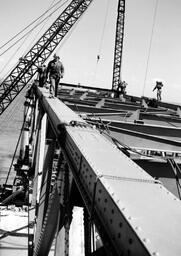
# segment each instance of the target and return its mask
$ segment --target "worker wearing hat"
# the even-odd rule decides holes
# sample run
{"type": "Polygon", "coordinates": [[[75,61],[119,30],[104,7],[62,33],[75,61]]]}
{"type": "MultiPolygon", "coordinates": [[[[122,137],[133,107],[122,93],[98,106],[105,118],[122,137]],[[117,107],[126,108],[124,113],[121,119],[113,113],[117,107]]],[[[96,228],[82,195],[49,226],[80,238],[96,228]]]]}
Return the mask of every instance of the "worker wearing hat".
{"type": "Polygon", "coordinates": [[[46,73],[47,79],[49,75],[50,85],[50,96],[53,97],[57,97],[58,86],[59,84],[60,78],[63,78],[64,74],[64,67],[61,61],[60,62],[60,57],[55,54],[53,56],[53,60],[51,60],[48,64],[46,73]]]}
{"type": "Polygon", "coordinates": [[[153,90],[153,92],[156,88],[157,90],[157,101],[161,101],[161,96],[163,84],[161,81],[156,81],[156,84],[153,90]]]}

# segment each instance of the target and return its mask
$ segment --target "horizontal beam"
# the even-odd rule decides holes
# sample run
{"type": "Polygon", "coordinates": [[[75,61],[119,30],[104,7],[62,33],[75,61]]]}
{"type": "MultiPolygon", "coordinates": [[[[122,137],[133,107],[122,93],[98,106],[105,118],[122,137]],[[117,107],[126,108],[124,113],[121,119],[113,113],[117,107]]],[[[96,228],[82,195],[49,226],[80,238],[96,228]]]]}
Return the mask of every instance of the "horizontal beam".
{"type": "Polygon", "coordinates": [[[46,90],[38,88],[37,90],[42,106],[47,114],[61,144],[63,139],[64,144],[63,149],[68,157],[73,171],[74,178],[85,202],[87,202],[89,213],[92,206],[101,227],[106,233],[118,255],[122,253],[126,255],[180,255],[181,247],[180,239],[178,235],[181,231],[180,217],[181,215],[181,205],[179,200],[159,183],[120,151],[117,148],[114,144],[109,141],[95,129],[86,124],[77,114],[72,111],[58,99],[49,99],[46,90]],[[59,126],[64,126],[64,132],[61,137],[59,126]]]}

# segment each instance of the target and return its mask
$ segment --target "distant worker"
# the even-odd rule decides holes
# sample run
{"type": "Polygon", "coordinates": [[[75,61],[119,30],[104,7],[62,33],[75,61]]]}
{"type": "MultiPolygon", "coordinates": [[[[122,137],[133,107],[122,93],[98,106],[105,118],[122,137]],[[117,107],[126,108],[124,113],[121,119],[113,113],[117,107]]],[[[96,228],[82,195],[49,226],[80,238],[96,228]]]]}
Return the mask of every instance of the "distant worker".
{"type": "Polygon", "coordinates": [[[162,91],[163,83],[159,81],[156,81],[156,84],[153,90],[153,92],[156,88],[157,90],[157,101],[161,101],[161,95],[162,91]]]}
{"type": "Polygon", "coordinates": [[[46,84],[47,76],[46,74],[47,70],[46,66],[44,63],[42,66],[38,67],[38,74],[39,86],[42,87],[46,84]]]}
{"type": "Polygon", "coordinates": [[[47,67],[46,74],[47,79],[49,74],[50,86],[50,96],[53,97],[57,97],[58,86],[59,84],[60,78],[63,78],[64,74],[64,67],[61,61],[60,62],[60,57],[55,54],[54,53],[53,60],[49,62],[47,67]]]}
{"type": "Polygon", "coordinates": [[[120,82],[122,81],[119,81],[117,89],[118,95],[118,96],[122,101],[126,94],[126,90],[127,84],[125,81],[120,82]]]}

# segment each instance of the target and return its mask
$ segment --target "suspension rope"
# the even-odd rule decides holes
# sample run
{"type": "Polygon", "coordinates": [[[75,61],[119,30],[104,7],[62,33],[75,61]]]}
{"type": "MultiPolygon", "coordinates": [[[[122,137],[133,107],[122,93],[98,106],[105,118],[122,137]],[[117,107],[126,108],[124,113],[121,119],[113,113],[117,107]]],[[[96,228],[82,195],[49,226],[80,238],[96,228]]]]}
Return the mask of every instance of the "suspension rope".
{"type": "Polygon", "coordinates": [[[143,87],[142,96],[144,96],[145,86],[146,86],[146,82],[148,71],[149,62],[150,58],[152,43],[154,31],[156,21],[156,17],[157,13],[158,5],[159,0],[156,0],[154,11],[153,21],[151,34],[149,46],[148,52],[148,56],[146,65],[146,69],[145,74],[143,87]]]}

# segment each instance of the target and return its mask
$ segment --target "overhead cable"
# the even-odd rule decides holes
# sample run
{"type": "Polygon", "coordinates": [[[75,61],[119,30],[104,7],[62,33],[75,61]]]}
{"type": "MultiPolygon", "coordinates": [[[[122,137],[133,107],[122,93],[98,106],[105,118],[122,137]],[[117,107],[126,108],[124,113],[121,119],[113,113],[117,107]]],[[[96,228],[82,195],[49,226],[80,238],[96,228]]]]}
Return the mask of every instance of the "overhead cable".
{"type": "Polygon", "coordinates": [[[153,21],[151,34],[149,47],[147,61],[146,65],[146,69],[145,74],[143,87],[142,96],[144,96],[144,91],[145,89],[147,76],[149,63],[151,52],[152,43],[154,31],[156,21],[156,17],[157,13],[158,5],[159,0],[156,0],[154,11],[153,21]]]}
{"type": "MultiPolygon", "coordinates": [[[[33,21],[27,26],[24,28],[14,36],[1,46],[0,45],[0,49],[4,48],[4,47],[17,37],[21,34],[26,30],[40,19],[47,13],[52,9],[63,0],[59,0],[59,1],[47,10],[41,15],[33,21]]],[[[55,12],[57,10],[56,8],[55,12]]],[[[49,14],[52,15],[52,14],[53,13],[49,14]]]]}
{"type": "Polygon", "coordinates": [[[57,8],[51,13],[36,25],[29,31],[22,36],[22,37],[15,41],[15,43],[9,47],[4,51],[0,54],[0,56],[4,55],[5,53],[13,47],[26,36],[30,33],[37,27],[41,24],[53,14],[63,6],[63,5],[69,0],[65,1],[62,5],[57,8]]]}

